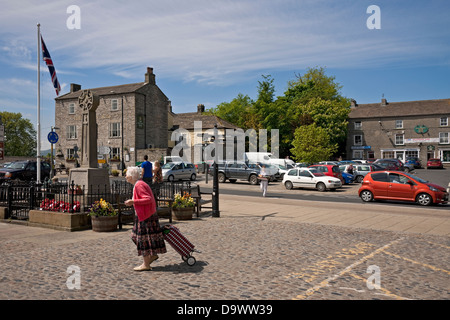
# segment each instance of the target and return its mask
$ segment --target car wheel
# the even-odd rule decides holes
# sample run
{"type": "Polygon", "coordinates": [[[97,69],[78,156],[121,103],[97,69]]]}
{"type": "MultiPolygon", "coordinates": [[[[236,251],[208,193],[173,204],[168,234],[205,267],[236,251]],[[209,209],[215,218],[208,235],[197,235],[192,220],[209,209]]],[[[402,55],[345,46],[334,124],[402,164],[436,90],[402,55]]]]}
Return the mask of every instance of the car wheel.
{"type": "Polygon", "coordinates": [[[196,179],[196,174],[192,174],[190,179],[191,181],[195,181],[196,179]]]}
{"type": "Polygon", "coordinates": [[[360,175],[356,177],[356,182],[358,183],[362,183],[364,177],[360,175]]]}
{"type": "Polygon", "coordinates": [[[175,176],[171,175],[166,179],[170,182],[173,182],[174,181],[174,177],[175,176]]]}
{"type": "Polygon", "coordinates": [[[285,184],[285,188],[289,190],[291,190],[293,187],[293,185],[291,181],[286,181],[285,184]]]}
{"type": "Polygon", "coordinates": [[[225,182],[226,178],[224,174],[222,173],[218,173],[218,182],[223,183],[225,182]]]}
{"type": "Polygon", "coordinates": [[[258,183],[258,180],[256,175],[251,175],[249,178],[249,180],[250,184],[255,185],[258,183]]]}
{"type": "Polygon", "coordinates": [[[405,167],[404,170],[407,174],[408,173],[410,172],[410,169],[407,167],[405,167]]]}
{"type": "Polygon", "coordinates": [[[325,191],[326,189],[326,187],[324,183],[320,182],[316,185],[316,189],[321,192],[325,191]]]}
{"type": "Polygon", "coordinates": [[[421,205],[426,206],[431,205],[433,202],[432,197],[428,194],[424,193],[420,193],[416,198],[416,202],[421,205]]]}
{"type": "Polygon", "coordinates": [[[371,191],[367,190],[363,190],[360,194],[360,196],[362,200],[362,201],[367,202],[371,202],[373,199],[373,195],[371,191]]]}

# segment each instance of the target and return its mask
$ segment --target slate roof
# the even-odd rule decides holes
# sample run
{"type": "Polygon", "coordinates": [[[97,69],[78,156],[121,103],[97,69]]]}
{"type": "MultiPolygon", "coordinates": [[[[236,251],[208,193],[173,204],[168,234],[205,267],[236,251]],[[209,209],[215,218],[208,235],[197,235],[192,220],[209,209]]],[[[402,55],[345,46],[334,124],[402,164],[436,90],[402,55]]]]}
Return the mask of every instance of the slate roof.
{"type": "Polygon", "coordinates": [[[173,124],[178,126],[181,128],[188,130],[194,130],[194,121],[202,121],[202,129],[209,129],[213,128],[216,123],[218,129],[240,129],[237,126],[216,116],[212,115],[207,115],[196,112],[190,113],[182,113],[174,114],[173,124]]]}
{"type": "Polygon", "coordinates": [[[450,99],[440,99],[436,100],[423,100],[417,101],[395,102],[388,103],[382,107],[381,103],[363,104],[352,107],[349,117],[350,119],[361,118],[399,117],[412,116],[437,115],[450,114],[450,99]]]}
{"type": "MultiPolygon", "coordinates": [[[[131,93],[136,91],[148,83],[143,82],[139,82],[141,83],[136,83],[128,84],[113,86],[94,88],[89,88],[94,94],[100,96],[104,95],[119,94],[131,93]]],[[[83,89],[73,92],[68,93],[59,97],[55,98],[55,100],[72,99],[78,98],[80,94],[83,89]]]]}

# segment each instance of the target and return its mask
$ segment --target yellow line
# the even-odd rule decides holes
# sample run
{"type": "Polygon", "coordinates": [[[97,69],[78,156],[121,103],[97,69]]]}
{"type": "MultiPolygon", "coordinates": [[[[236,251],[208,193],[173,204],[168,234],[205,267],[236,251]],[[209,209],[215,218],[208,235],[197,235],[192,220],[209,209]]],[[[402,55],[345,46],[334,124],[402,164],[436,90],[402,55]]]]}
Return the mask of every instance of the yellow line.
{"type": "MultiPolygon", "coordinates": [[[[411,300],[408,298],[402,297],[395,294],[394,294],[385,288],[381,287],[379,289],[375,289],[375,290],[379,290],[383,292],[383,295],[385,295],[393,298],[399,300],[411,300]]],[[[352,272],[350,272],[349,275],[357,279],[361,280],[365,283],[368,280],[352,272]]],[[[375,291],[372,291],[376,294],[380,294],[375,291]]]]}
{"type": "Polygon", "coordinates": [[[303,294],[297,296],[292,300],[298,300],[305,299],[313,294],[317,291],[326,286],[332,281],[351,271],[355,267],[359,265],[379,253],[382,252],[399,241],[403,240],[403,238],[395,240],[380,248],[379,248],[370,254],[362,258],[356,262],[350,265],[340,272],[322,281],[317,285],[309,289],[303,294]]]}
{"type": "Polygon", "coordinates": [[[429,244],[442,247],[448,249],[450,249],[450,247],[445,245],[440,244],[431,242],[429,241],[427,241],[429,244]]]}
{"type": "Polygon", "coordinates": [[[423,263],[407,258],[400,256],[396,254],[392,253],[386,251],[385,253],[389,255],[393,256],[397,258],[405,260],[409,262],[423,266],[431,269],[435,271],[440,271],[450,275],[450,271],[436,267],[433,266],[428,264],[423,263]]]}

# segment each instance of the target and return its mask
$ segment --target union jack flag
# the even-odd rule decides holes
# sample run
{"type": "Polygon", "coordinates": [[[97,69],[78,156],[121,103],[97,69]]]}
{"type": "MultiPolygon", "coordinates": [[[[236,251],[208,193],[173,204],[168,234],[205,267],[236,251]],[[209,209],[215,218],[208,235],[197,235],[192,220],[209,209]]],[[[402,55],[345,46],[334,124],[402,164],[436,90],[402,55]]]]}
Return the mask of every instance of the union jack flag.
{"type": "Polygon", "coordinates": [[[53,67],[53,62],[49,53],[42,37],[41,35],[42,50],[43,54],[43,59],[48,67],[54,87],[56,91],[57,96],[61,90],[60,85],[57,78],[54,66],[53,67]]]}

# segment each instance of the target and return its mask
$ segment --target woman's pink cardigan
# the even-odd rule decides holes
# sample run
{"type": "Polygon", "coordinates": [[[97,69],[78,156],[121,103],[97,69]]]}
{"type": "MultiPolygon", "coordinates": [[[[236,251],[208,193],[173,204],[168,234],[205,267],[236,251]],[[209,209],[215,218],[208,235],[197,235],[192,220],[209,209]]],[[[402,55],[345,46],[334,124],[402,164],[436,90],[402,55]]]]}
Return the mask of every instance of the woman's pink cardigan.
{"type": "Polygon", "coordinates": [[[134,185],[133,194],[133,198],[135,211],[139,220],[139,221],[143,221],[147,219],[156,212],[156,202],[150,187],[147,183],[139,179],[134,185]]]}

